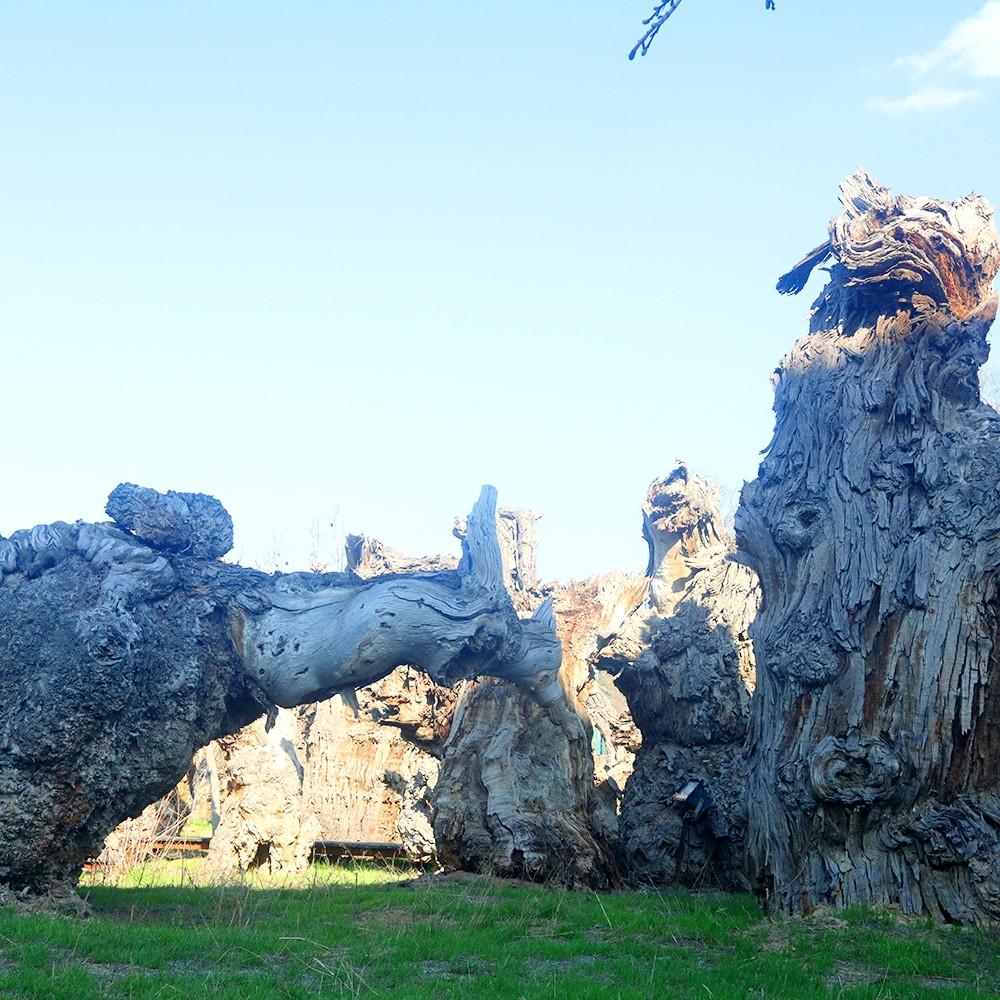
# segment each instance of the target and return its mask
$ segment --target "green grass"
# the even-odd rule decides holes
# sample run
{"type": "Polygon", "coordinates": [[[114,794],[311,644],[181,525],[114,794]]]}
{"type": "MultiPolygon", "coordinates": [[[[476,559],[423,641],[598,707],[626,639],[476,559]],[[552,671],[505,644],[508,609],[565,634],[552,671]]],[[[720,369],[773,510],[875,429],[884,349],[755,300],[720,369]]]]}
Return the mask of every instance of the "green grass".
{"type": "Polygon", "coordinates": [[[21,1000],[96,1000],[100,998],[223,998],[237,1000],[331,997],[387,997],[415,1000],[451,998],[605,1000],[773,998],[867,1000],[930,998],[1000,997],[1000,950],[990,933],[907,924],[864,910],[783,922],[766,919],[749,896],[694,897],[678,892],[585,893],[505,884],[476,878],[404,884],[399,870],[384,866],[316,866],[305,876],[276,883],[258,879],[221,886],[201,883],[198,862],[152,865],[126,885],[84,885],[94,915],[84,918],[0,909],[0,997],[21,1000]]]}
{"type": "Polygon", "coordinates": [[[210,819],[201,819],[189,817],[180,831],[180,836],[187,837],[199,837],[210,838],[213,834],[213,827],[210,819]]]}

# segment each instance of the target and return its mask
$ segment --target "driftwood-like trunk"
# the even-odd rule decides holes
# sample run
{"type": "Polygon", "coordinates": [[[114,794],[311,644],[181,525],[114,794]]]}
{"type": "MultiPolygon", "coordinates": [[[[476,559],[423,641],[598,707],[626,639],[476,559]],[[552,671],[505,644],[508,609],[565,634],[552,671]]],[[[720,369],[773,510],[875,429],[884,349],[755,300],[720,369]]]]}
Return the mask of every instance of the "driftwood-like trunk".
{"type": "MultiPolygon", "coordinates": [[[[306,865],[315,838],[335,841],[400,842],[414,860],[427,861],[436,858],[431,798],[457,697],[456,689],[434,684],[424,672],[407,665],[355,693],[297,707],[294,738],[265,732],[258,722],[212,745],[223,776],[221,800],[222,821],[209,853],[208,868],[221,874],[233,874],[261,864],[286,870],[306,865]],[[294,761],[301,774],[289,769],[289,761],[294,761]]],[[[456,570],[460,560],[451,555],[413,558],[376,540],[358,534],[346,538],[347,570],[362,580],[383,576],[456,570]]],[[[496,518],[504,580],[522,607],[523,585],[535,586],[534,549],[538,541],[531,527],[538,514],[500,509],[496,518]]],[[[456,534],[466,537],[465,519],[456,519],[456,534]]],[[[514,700],[524,697],[512,685],[504,692],[514,700]]],[[[281,710],[278,721],[287,728],[291,718],[281,710]]]]}
{"type": "MultiPolygon", "coordinates": [[[[607,885],[618,877],[610,847],[615,824],[613,797],[610,804],[595,786],[592,732],[584,704],[601,698],[580,680],[580,666],[587,679],[586,657],[575,656],[574,649],[586,631],[580,619],[586,601],[575,590],[571,599],[560,589],[552,596],[558,609],[566,608],[569,625],[559,614],[557,629],[565,650],[559,673],[560,695],[543,706],[507,681],[486,679],[464,685],[453,713],[437,779],[428,795],[433,805],[435,842],[439,861],[448,866],[568,884],[607,885]]],[[[500,509],[497,519],[504,579],[516,609],[550,621],[552,601],[540,594],[535,559],[538,540],[533,528],[538,512],[500,509]]],[[[382,571],[425,567],[427,561],[410,559],[376,541],[356,537],[348,541],[348,561],[366,575],[382,571]]],[[[467,526],[458,521],[455,533],[464,538],[467,526]]],[[[411,728],[409,738],[421,743],[411,728]]]]}
{"type": "Polygon", "coordinates": [[[617,882],[620,875],[611,848],[616,826],[613,808],[599,796],[594,781],[594,761],[591,752],[592,729],[565,698],[542,709],[503,681],[488,679],[472,684],[459,701],[433,798],[435,809],[434,829],[439,861],[451,867],[573,886],[606,887],[617,882]]]}
{"type": "Polygon", "coordinates": [[[842,186],[843,213],[831,224],[830,238],[779,282],[779,291],[800,291],[812,267],[833,256],[829,282],[815,304],[809,333],[783,360],[775,376],[776,433],[756,480],[745,487],[736,523],[741,557],[759,573],[765,602],[752,630],[759,672],[748,743],[748,874],[777,911],[796,914],[818,905],[882,904],[943,919],[977,922],[1000,920],[1000,694],[997,579],[1000,559],[1000,416],[979,400],[977,372],[988,353],[985,337],[997,309],[992,283],[1000,261],[992,207],[975,194],[954,202],[896,197],[861,170],[842,186]]]}
{"type": "MultiPolygon", "coordinates": [[[[596,736],[587,706],[604,709],[609,699],[591,680],[587,659],[595,647],[603,615],[613,616],[623,599],[629,611],[642,582],[618,574],[611,589],[577,584],[552,590],[544,605],[552,604],[564,654],[558,677],[564,696],[545,708],[522,696],[505,680],[480,680],[464,688],[455,712],[434,795],[436,840],[440,862],[464,869],[579,886],[604,887],[618,883],[621,874],[613,849],[617,827],[615,798],[603,774],[595,776],[595,758],[612,759],[612,733],[596,736]],[[596,590],[607,600],[596,601],[596,590]]],[[[507,510],[499,531],[507,584],[516,605],[526,610],[544,600],[537,586],[535,512],[507,510]]],[[[602,712],[608,716],[620,714],[620,706],[602,712]]]]}
{"type": "Polygon", "coordinates": [[[160,494],[125,484],[113,492],[107,509],[118,524],[55,523],[20,532],[0,543],[0,879],[16,892],[44,892],[73,885],[86,858],[96,856],[108,831],[169,791],[187,771],[195,749],[281,707],[291,707],[374,681],[402,663],[416,664],[446,685],[483,671],[508,678],[544,704],[562,696],[556,679],[561,649],[549,620],[520,621],[504,588],[494,520],[495,491],[486,487],[470,518],[461,566],[454,571],[363,580],[344,574],[293,574],[270,576],[217,561],[231,543],[231,521],[218,502],[198,494],[160,494]]]}
{"type": "Polygon", "coordinates": [[[620,818],[620,838],[625,861],[632,874],[655,883],[744,888],[743,839],[745,829],[742,754],[754,681],[754,658],[747,632],[760,600],[755,574],[730,559],[735,547],[720,518],[716,488],[680,464],[670,475],[652,484],[643,508],[644,534],[650,549],[648,601],[627,619],[619,634],[595,656],[595,665],[614,674],[643,738],[625,789],[620,818]]]}
{"type": "MultiPolygon", "coordinates": [[[[290,871],[308,864],[315,839],[340,842],[400,843],[411,858],[425,863],[435,858],[430,799],[457,694],[455,689],[434,683],[423,671],[403,665],[373,684],[326,700],[303,705],[287,713],[279,709],[277,725],[290,732],[265,731],[258,722],[208,747],[224,778],[220,791],[221,824],[209,850],[208,868],[221,875],[234,875],[259,865],[290,871]]],[[[346,538],[347,570],[362,581],[378,576],[458,570],[459,558],[450,555],[412,559],[378,541],[358,534],[346,538]]],[[[499,537],[505,539],[503,511],[497,511],[499,537]]]]}

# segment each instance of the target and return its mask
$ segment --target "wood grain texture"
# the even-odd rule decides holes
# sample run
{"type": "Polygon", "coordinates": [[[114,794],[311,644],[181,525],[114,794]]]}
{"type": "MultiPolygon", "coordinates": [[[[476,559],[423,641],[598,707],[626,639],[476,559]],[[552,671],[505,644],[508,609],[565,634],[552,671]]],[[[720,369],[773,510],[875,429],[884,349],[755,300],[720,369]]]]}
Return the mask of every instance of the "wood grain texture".
{"type": "Polygon", "coordinates": [[[118,823],[167,793],[185,774],[196,749],[266,714],[272,719],[277,704],[289,707],[377,680],[399,664],[419,664],[438,682],[449,684],[484,670],[509,679],[542,701],[551,695],[562,654],[552,621],[543,614],[522,624],[502,583],[502,562],[494,530],[495,491],[487,486],[469,517],[469,532],[460,569],[368,581],[346,574],[264,574],[200,555],[215,549],[216,526],[229,520],[220,505],[191,501],[197,495],[158,495],[131,487],[116,490],[115,515],[141,530],[143,537],[111,524],[61,523],[37,526],[0,540],[0,882],[18,892],[43,893],[73,885],[86,859],[97,855],[104,838],[118,823]],[[191,536],[185,541],[181,501],[192,515],[191,536]]]}
{"type": "Polygon", "coordinates": [[[604,887],[618,883],[620,871],[612,849],[616,825],[614,799],[603,795],[595,780],[594,730],[588,708],[601,706],[608,700],[592,682],[586,660],[596,641],[595,625],[604,605],[582,599],[581,588],[550,588],[546,595],[537,586],[535,521],[541,514],[533,511],[501,510],[499,524],[504,581],[522,615],[531,612],[526,627],[555,627],[562,644],[561,665],[549,698],[531,697],[505,680],[484,679],[468,683],[461,689],[432,797],[438,861],[451,867],[575,886],[604,887]]]}
{"type": "Polygon", "coordinates": [[[598,668],[612,673],[642,734],[633,772],[624,789],[620,821],[622,851],[631,872],[646,881],[702,887],[746,888],[743,864],[745,813],[742,753],[754,683],[754,654],[747,630],[759,603],[759,591],[754,573],[730,558],[736,547],[719,514],[717,488],[680,462],[669,475],[652,483],[643,507],[643,532],[649,546],[648,600],[624,621],[619,633],[593,659],[598,668]],[[700,784],[697,815],[692,801],[674,798],[690,781],[700,784]]]}
{"type": "MultiPolygon", "coordinates": [[[[745,486],[736,521],[740,557],[760,575],[764,601],[752,630],[759,677],[748,740],[748,873],[760,893],[779,912],[798,913],[819,905],[887,905],[941,919],[978,923],[1000,919],[1000,732],[997,728],[997,573],[1000,554],[1000,416],[980,402],[977,377],[997,302],[991,287],[1000,259],[992,207],[976,194],[949,203],[927,198],[897,197],[861,170],[841,187],[842,208],[829,230],[830,280],[814,305],[809,332],[775,371],[775,434],[755,481],[745,486]]],[[[808,257],[779,288],[800,283],[808,257]]]]}

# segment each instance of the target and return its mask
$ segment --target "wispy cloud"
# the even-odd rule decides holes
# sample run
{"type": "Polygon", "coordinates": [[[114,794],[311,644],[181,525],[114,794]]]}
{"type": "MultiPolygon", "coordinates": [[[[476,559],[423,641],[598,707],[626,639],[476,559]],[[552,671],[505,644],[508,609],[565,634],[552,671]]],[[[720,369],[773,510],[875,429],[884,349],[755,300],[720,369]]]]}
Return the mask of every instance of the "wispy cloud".
{"type": "Polygon", "coordinates": [[[946,110],[964,102],[981,97],[980,92],[971,90],[960,90],[942,87],[924,87],[900,99],[891,100],[881,97],[875,97],[868,102],[869,109],[892,115],[901,115],[911,113],[934,112],[946,110]]]}
{"type": "Polygon", "coordinates": [[[962,71],[977,77],[1000,77],[1000,0],[990,0],[974,15],[958,23],[944,40],[928,53],[898,59],[894,65],[909,66],[919,73],[923,73],[942,68],[962,71]]]}
{"type": "MultiPolygon", "coordinates": [[[[910,69],[916,79],[932,74],[979,78],[1000,77],[1000,0],[988,0],[977,13],[955,25],[944,40],[928,52],[899,58],[892,63],[892,69],[910,69]]],[[[899,115],[941,112],[982,96],[979,91],[926,83],[904,97],[897,99],[875,97],[868,102],[867,109],[891,115],[899,115]]]]}

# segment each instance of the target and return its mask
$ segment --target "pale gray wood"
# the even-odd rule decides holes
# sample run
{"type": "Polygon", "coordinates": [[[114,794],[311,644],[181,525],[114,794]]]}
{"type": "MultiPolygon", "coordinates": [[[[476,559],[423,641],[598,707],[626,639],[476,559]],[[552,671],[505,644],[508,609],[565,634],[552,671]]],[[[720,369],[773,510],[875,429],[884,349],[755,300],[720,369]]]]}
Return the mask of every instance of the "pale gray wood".
{"type": "MultiPolygon", "coordinates": [[[[297,791],[280,765],[284,758],[261,736],[259,723],[216,744],[218,757],[235,771],[223,807],[227,829],[209,858],[216,872],[234,874],[258,862],[287,869],[307,860],[312,844],[301,839],[310,833],[307,817],[314,814],[323,825],[322,840],[400,840],[411,857],[424,861],[436,858],[431,800],[457,696],[453,689],[434,684],[424,673],[409,666],[397,669],[375,685],[338,692],[355,708],[353,716],[345,714],[338,699],[303,705],[296,712],[300,719],[300,756],[304,771],[301,790],[297,791]]],[[[518,607],[533,608],[523,582],[534,579],[536,537],[532,527],[539,513],[500,508],[495,520],[504,581],[518,607]]],[[[360,579],[458,569],[459,558],[450,556],[412,558],[377,540],[354,534],[346,539],[347,568],[360,579]]],[[[506,682],[507,697],[517,704],[533,702],[506,682]]],[[[456,519],[455,535],[467,539],[466,519],[456,519]]],[[[475,799],[475,793],[466,792],[457,800],[465,811],[475,799]]],[[[285,628],[283,645],[296,641],[285,628]]],[[[588,738],[581,725],[579,735],[585,746],[588,738]]],[[[593,786],[590,770],[583,784],[593,786]]]]}
{"type": "Polygon", "coordinates": [[[19,892],[38,893],[72,886],[86,858],[96,855],[107,832],[166,793],[183,777],[198,746],[237,730],[260,715],[377,680],[398,664],[417,664],[442,684],[487,671],[510,679],[541,701],[554,697],[561,654],[551,617],[543,613],[522,624],[503,586],[501,556],[494,529],[495,491],[487,486],[472,512],[460,570],[364,581],[348,574],[265,574],[190,553],[214,553],[215,504],[175,494],[160,498],[132,486],[116,490],[115,515],[140,529],[145,539],[112,524],[58,523],[17,532],[0,544],[0,882],[19,892]],[[193,514],[191,536],[185,540],[178,496],[193,514]]]}
{"type": "MultiPolygon", "coordinates": [[[[511,680],[485,679],[462,685],[443,749],[439,772],[421,789],[416,782],[396,783],[406,804],[412,790],[425,794],[432,806],[435,849],[439,863],[446,866],[573,885],[604,886],[615,882],[620,874],[612,852],[614,813],[595,785],[592,733],[579,688],[581,662],[586,679],[586,658],[574,655],[579,626],[568,636],[564,623],[558,625],[564,653],[558,676],[552,675],[545,685],[519,689],[511,680]]],[[[548,600],[537,588],[536,552],[539,540],[533,526],[541,513],[500,508],[496,521],[503,581],[522,616],[522,628],[539,632],[538,650],[546,648],[543,639],[556,626],[552,597],[564,607],[564,592],[558,587],[548,600]]],[[[425,560],[411,560],[380,543],[365,539],[353,543],[350,558],[363,570],[425,565],[425,560]]],[[[456,523],[455,535],[468,541],[473,531],[462,519],[456,523]]]]}

